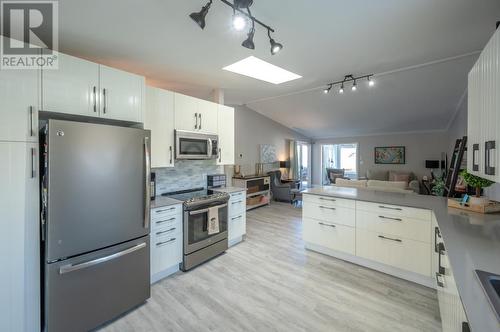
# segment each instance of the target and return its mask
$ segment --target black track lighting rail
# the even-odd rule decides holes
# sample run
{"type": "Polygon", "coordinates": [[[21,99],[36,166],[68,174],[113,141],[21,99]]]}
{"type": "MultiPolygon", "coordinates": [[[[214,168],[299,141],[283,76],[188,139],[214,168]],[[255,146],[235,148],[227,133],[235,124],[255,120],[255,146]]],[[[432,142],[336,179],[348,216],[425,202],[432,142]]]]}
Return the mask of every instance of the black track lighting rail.
{"type": "Polygon", "coordinates": [[[346,83],[353,81],[356,81],[364,79],[369,79],[375,75],[373,74],[368,74],[370,75],[366,75],[355,77],[352,75],[346,75],[343,80],[330,83],[326,84],[328,86],[333,87],[333,86],[341,84],[346,83]]]}
{"type": "Polygon", "coordinates": [[[256,23],[260,25],[269,31],[273,32],[274,34],[275,30],[274,29],[262,22],[250,14],[250,12],[248,12],[248,13],[237,7],[232,3],[226,0],[219,0],[223,3],[227,5],[233,9],[233,10],[238,12],[243,15],[244,15],[256,23]]]}

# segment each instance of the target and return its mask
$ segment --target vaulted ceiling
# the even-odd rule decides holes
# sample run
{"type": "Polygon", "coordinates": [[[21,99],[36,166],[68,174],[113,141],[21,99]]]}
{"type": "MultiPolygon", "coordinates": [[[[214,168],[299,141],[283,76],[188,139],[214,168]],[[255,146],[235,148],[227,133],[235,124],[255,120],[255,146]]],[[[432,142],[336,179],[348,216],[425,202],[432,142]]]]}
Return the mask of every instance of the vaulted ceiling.
{"type": "Polygon", "coordinates": [[[216,0],[207,16],[207,27],[202,31],[187,15],[202,8],[206,0],[85,0],[65,0],[60,2],[60,51],[144,75],[149,84],[207,99],[214,88],[224,89],[226,104],[243,104],[310,137],[316,138],[446,129],[464,95],[468,72],[494,31],[496,21],[500,19],[500,2],[496,0],[367,0],[351,1],[329,0],[255,0],[251,10],[253,14],[276,29],[275,39],[285,45],[279,55],[271,56],[266,32],[258,27],[255,38],[256,50],[252,51],[239,46],[246,36],[246,31],[236,32],[230,28],[232,10],[216,0]],[[274,85],[223,71],[223,67],[252,55],[302,75],[301,79],[279,85],[274,85]],[[375,73],[376,85],[372,90],[362,86],[354,93],[324,95],[321,91],[325,83],[338,80],[351,73],[356,75],[375,73]]]}

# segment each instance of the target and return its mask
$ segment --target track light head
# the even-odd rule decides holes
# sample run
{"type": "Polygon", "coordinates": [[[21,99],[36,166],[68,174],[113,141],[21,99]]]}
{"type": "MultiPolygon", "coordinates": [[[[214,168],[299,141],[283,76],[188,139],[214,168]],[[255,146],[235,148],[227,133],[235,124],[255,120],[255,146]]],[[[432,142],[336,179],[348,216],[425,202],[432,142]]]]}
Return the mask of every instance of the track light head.
{"type": "Polygon", "coordinates": [[[344,92],[344,83],[342,83],[340,89],[339,90],[339,94],[343,94],[344,92]]]}
{"type": "Polygon", "coordinates": [[[268,36],[270,41],[271,49],[271,54],[274,55],[280,51],[283,47],[283,45],[275,41],[271,36],[271,31],[272,30],[268,29],[268,36]]]}
{"type": "Polygon", "coordinates": [[[237,13],[233,14],[233,28],[238,31],[239,31],[243,30],[246,26],[246,19],[240,14],[235,14],[237,13]]]}
{"type": "Polygon", "coordinates": [[[357,84],[356,80],[354,80],[352,88],[352,91],[357,91],[357,84]]]}
{"type": "Polygon", "coordinates": [[[368,83],[369,87],[373,87],[375,85],[375,81],[370,78],[372,77],[368,77],[368,83]]]}
{"type": "Polygon", "coordinates": [[[201,12],[194,12],[189,15],[192,20],[198,24],[201,29],[204,29],[205,25],[206,25],[205,18],[209,10],[212,3],[212,0],[211,0],[199,11],[201,12]]]}
{"type": "Polygon", "coordinates": [[[246,8],[250,7],[253,3],[253,0],[234,0],[233,3],[235,8],[242,9],[242,8],[246,8]]]}
{"type": "Polygon", "coordinates": [[[328,94],[332,88],[332,85],[330,85],[324,89],[323,92],[324,94],[328,94]]]}
{"type": "Polygon", "coordinates": [[[249,32],[247,36],[248,36],[247,38],[242,44],[243,47],[253,50],[255,49],[255,45],[253,40],[255,32],[255,28],[253,27],[252,27],[249,32]]]}

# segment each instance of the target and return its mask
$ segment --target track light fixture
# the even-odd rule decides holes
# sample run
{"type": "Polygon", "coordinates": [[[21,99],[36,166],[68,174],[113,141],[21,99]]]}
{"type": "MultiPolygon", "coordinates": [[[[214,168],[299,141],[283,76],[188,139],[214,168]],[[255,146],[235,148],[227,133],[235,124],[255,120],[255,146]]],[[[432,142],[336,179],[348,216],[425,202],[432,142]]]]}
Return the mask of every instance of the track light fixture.
{"type": "Polygon", "coordinates": [[[242,46],[249,49],[255,49],[255,45],[253,40],[255,32],[255,25],[253,19],[252,22],[252,27],[249,32],[247,36],[248,36],[246,40],[242,43],[242,46]]]}
{"type": "Polygon", "coordinates": [[[375,81],[373,79],[373,74],[355,77],[354,76],[350,74],[351,75],[346,75],[343,80],[327,84],[327,86],[324,90],[323,89],[324,93],[328,93],[332,88],[333,87],[337,85],[341,85],[338,91],[339,95],[344,93],[345,85],[346,83],[353,82],[351,88],[352,92],[357,91],[358,85],[358,81],[364,79],[366,79],[369,87],[373,87],[375,85],[375,81]]]}
{"type": "MultiPolygon", "coordinates": [[[[241,45],[252,50],[256,48],[253,40],[255,33],[255,22],[267,30],[268,35],[271,48],[270,49],[272,55],[274,55],[280,51],[283,47],[282,43],[277,42],[271,37],[271,33],[276,32],[271,27],[263,23],[253,16],[250,11],[250,7],[253,3],[253,0],[233,0],[233,3],[226,0],[219,0],[223,3],[233,9],[233,26],[235,30],[240,31],[244,29],[249,19],[252,23],[252,27],[249,32],[246,39],[241,45]]],[[[190,14],[191,19],[196,22],[201,29],[204,29],[206,16],[212,4],[213,0],[210,0],[199,12],[195,12],[190,14]]]]}
{"type": "Polygon", "coordinates": [[[205,25],[206,25],[205,18],[210,8],[213,1],[211,0],[199,11],[201,12],[196,12],[192,13],[189,15],[191,19],[197,23],[200,27],[202,29],[204,29],[205,25]]]}

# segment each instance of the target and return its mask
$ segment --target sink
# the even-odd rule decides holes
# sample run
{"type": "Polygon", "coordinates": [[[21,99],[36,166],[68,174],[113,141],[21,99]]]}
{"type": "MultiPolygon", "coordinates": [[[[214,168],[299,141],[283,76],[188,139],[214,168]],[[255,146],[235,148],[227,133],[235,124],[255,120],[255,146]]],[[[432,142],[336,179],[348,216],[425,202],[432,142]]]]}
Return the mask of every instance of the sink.
{"type": "Polygon", "coordinates": [[[500,275],[495,274],[479,270],[475,270],[476,274],[481,282],[482,287],[486,294],[489,301],[493,308],[496,313],[497,319],[500,320],[500,275]]]}

